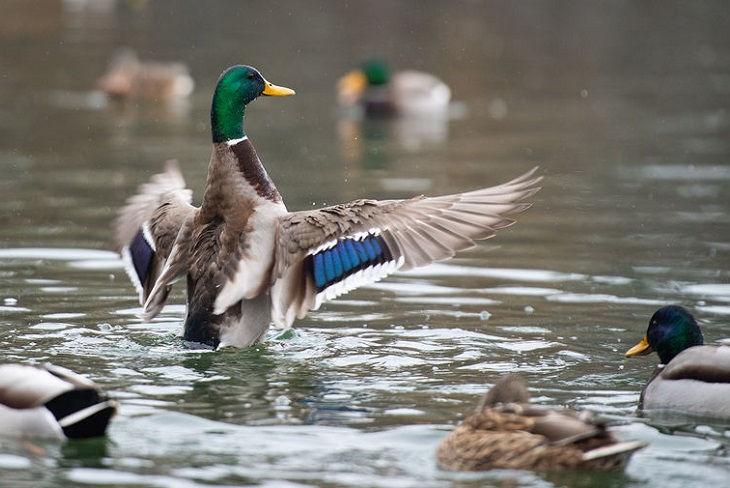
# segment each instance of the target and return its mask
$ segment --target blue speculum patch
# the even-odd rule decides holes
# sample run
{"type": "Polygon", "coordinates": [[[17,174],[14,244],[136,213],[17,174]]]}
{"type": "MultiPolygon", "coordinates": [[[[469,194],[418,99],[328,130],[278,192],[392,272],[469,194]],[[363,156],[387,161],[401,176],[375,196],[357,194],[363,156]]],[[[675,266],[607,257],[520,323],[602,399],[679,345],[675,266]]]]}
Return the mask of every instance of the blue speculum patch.
{"type": "Polygon", "coordinates": [[[382,236],[372,234],[360,239],[346,238],[340,240],[331,248],[320,251],[316,254],[308,256],[308,266],[314,278],[318,292],[360,271],[376,265],[392,261],[393,257],[382,236]]]}

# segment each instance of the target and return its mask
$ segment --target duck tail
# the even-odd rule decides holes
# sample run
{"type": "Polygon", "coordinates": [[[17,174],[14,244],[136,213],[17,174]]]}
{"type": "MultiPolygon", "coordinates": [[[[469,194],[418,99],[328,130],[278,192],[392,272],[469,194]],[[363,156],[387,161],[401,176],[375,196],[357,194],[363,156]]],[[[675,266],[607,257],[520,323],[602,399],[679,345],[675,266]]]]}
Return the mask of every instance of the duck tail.
{"type": "Polygon", "coordinates": [[[67,438],[86,438],[103,436],[112,417],[115,413],[117,406],[115,402],[102,398],[96,390],[90,389],[74,389],[59,395],[47,402],[44,406],[54,415],[67,438]]]}
{"type": "Polygon", "coordinates": [[[626,442],[622,442],[598,448],[585,452],[582,457],[582,461],[592,461],[601,458],[630,455],[634,452],[647,446],[647,443],[640,441],[628,441],[626,442]]]}

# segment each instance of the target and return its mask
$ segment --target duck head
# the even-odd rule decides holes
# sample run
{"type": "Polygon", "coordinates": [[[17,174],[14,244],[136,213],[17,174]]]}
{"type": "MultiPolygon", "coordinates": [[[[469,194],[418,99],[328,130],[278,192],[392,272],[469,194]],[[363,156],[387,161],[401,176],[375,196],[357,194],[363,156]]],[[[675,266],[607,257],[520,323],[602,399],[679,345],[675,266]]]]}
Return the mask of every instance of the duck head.
{"type": "Polygon", "coordinates": [[[518,374],[507,374],[494,384],[494,385],[483,397],[477,407],[477,411],[497,406],[499,404],[528,404],[530,397],[526,380],[518,374]]]}
{"type": "Polygon", "coordinates": [[[677,354],[690,347],[704,344],[703,336],[695,319],[685,308],[678,306],[667,306],[656,311],[650,320],[646,334],[640,342],[625,353],[626,357],[645,355],[657,351],[661,364],[668,364],[677,354]]]}
{"type": "Polygon", "coordinates": [[[383,59],[371,59],[364,62],[361,66],[361,71],[365,77],[368,85],[381,85],[386,84],[390,81],[391,73],[389,65],[383,59]]]}
{"type": "Polygon", "coordinates": [[[244,138],[243,119],[246,105],[262,95],[267,96],[285,96],[294,95],[295,91],[289,88],[275,85],[269,82],[252,66],[238,65],[229,68],[222,73],[217,83],[211,108],[211,126],[214,143],[244,138]]]}
{"type": "Polygon", "coordinates": [[[347,106],[357,103],[369,87],[385,86],[390,82],[391,74],[390,68],[384,60],[378,59],[372,59],[363,62],[360,67],[351,71],[338,80],[338,94],[339,100],[342,105],[347,106]]]}

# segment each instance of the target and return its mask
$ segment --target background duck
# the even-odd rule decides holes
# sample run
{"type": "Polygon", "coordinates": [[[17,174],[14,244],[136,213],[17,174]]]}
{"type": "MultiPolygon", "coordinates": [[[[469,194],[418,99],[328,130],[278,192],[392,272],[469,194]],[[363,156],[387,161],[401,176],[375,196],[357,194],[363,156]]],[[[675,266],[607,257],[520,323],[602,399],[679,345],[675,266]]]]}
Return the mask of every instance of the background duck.
{"type": "Polygon", "coordinates": [[[475,413],[469,416],[440,443],[437,452],[438,463],[443,467],[455,470],[476,471],[495,469],[526,469],[540,471],[553,471],[569,469],[588,469],[604,471],[624,469],[634,451],[646,446],[641,441],[617,442],[606,429],[604,424],[594,421],[589,411],[582,411],[537,409],[529,405],[529,395],[525,381],[520,375],[510,374],[502,378],[484,395],[475,413]]]}
{"type": "Polygon", "coordinates": [[[660,363],[642,390],[639,405],[639,410],[665,410],[694,415],[730,419],[730,346],[703,346],[703,336],[695,319],[685,308],[678,306],[667,306],[656,311],[650,320],[646,334],[640,342],[625,353],[626,357],[645,355],[655,351],[659,354],[660,363]]]}
{"type": "Polygon", "coordinates": [[[453,195],[381,201],[365,199],[311,211],[289,212],[243,129],[245,106],[261,95],[286,96],[295,94],[293,90],[268,83],[254,67],[234,65],[222,74],[214,92],[211,113],[213,144],[206,185],[200,208],[190,205],[191,195],[175,165],[168,165],[166,172],[154,177],[121,210],[113,228],[113,242],[127,263],[127,269],[140,294],[144,319],[150,320],[162,310],[173,282],[186,277],[188,305],[183,337],[187,341],[217,347],[226,345],[247,347],[261,342],[272,321],[277,327],[287,327],[323,302],[364,284],[378,280],[397,270],[406,270],[443,260],[515,222],[505,215],[527,209],[530,205],[521,201],[539,191],[535,169],[511,181],[494,187],[453,195]]]}
{"type": "Polygon", "coordinates": [[[48,365],[41,368],[17,364],[0,364],[0,434],[10,436],[55,438],[59,439],[96,437],[104,435],[109,421],[116,411],[116,403],[106,399],[99,386],[90,380],[63,367],[48,365]]]}
{"type": "Polygon", "coordinates": [[[361,66],[342,77],[338,83],[338,102],[344,108],[359,107],[366,117],[386,117],[420,115],[447,116],[452,91],[444,82],[432,74],[411,70],[392,73],[387,63],[379,58],[363,62],[361,66]]]}
{"type": "Polygon", "coordinates": [[[119,52],[112,61],[106,74],[97,81],[97,88],[112,98],[126,99],[172,100],[188,97],[192,92],[195,85],[188,68],[184,63],[172,62],[167,63],[151,61],[141,62],[134,51],[126,49],[119,52]]]}

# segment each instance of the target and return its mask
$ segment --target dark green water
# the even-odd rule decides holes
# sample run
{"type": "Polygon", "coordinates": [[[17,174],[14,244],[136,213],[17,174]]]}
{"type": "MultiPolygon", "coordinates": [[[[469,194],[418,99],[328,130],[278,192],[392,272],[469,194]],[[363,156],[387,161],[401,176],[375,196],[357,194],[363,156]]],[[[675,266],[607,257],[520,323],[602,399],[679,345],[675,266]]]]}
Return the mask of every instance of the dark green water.
{"type": "Polygon", "coordinates": [[[730,339],[730,39],[725,2],[363,2],[359,4],[312,2],[41,1],[0,3],[0,225],[0,361],[36,364],[51,361],[91,376],[122,404],[106,440],[40,444],[42,455],[13,439],[0,439],[0,479],[8,486],[418,486],[552,486],[661,487],[722,486],[728,475],[727,426],[677,418],[643,420],[633,415],[639,392],[656,358],[624,359],[623,352],[641,338],[652,311],[667,303],[684,304],[699,318],[709,344],[730,339]],[[108,230],[117,208],[168,159],[179,159],[189,185],[200,195],[210,151],[209,104],[215,82],[222,69],[237,63],[255,64],[270,81],[297,89],[295,98],[258,100],[247,112],[247,132],[292,211],[364,197],[389,198],[462,191],[503,182],[539,164],[546,181],[531,210],[518,216],[518,224],[454,260],[393,277],[329,303],[284,334],[272,334],[268,347],[207,353],[184,351],[178,337],[184,312],[182,289],[153,324],[141,323],[135,293],[115,255],[108,251],[108,230]],[[523,473],[453,474],[436,468],[433,453],[441,437],[471,409],[484,389],[507,371],[521,371],[529,378],[537,404],[589,408],[617,422],[618,436],[651,442],[621,475],[575,473],[556,477],[523,473]],[[442,125],[350,126],[339,119],[334,92],[336,79],[361,59],[380,53],[396,67],[431,70],[450,84],[461,115],[442,125]],[[116,49],[131,46],[144,58],[188,62],[198,86],[186,103],[108,103],[92,89],[116,49]]]}

